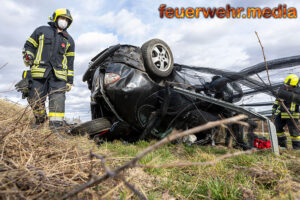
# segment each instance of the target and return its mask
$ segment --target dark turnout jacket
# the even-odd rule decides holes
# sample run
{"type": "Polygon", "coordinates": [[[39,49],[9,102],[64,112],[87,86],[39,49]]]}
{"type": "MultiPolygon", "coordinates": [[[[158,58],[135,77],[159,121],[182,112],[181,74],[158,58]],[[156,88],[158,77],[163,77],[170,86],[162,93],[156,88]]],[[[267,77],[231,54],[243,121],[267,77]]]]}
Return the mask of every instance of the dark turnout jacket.
{"type": "MultiPolygon", "coordinates": [[[[288,114],[285,110],[280,104],[278,99],[276,99],[273,105],[272,112],[273,114],[278,115],[280,114],[282,119],[286,119],[290,118],[288,114]]],[[[298,119],[299,117],[299,105],[295,104],[297,103],[286,101],[285,99],[284,103],[288,109],[292,116],[294,118],[298,119]]]]}
{"type": "Polygon", "coordinates": [[[58,33],[57,28],[54,22],[48,22],[49,26],[41,26],[37,28],[27,40],[24,46],[25,52],[30,53],[34,56],[34,61],[32,66],[30,67],[31,71],[32,78],[37,79],[41,79],[47,77],[48,73],[53,70],[56,77],[61,80],[65,81],[72,84],[74,76],[74,65],[75,46],[74,41],[70,35],[65,31],[58,33]]]}

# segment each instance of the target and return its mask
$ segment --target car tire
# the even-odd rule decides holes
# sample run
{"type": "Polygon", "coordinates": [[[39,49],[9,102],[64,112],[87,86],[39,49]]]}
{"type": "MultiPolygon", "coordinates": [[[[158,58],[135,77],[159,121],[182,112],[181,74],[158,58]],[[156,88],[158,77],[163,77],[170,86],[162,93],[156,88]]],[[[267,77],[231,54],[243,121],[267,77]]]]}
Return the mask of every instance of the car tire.
{"type": "Polygon", "coordinates": [[[151,39],[143,44],[141,48],[146,70],[152,75],[159,77],[165,77],[169,76],[172,72],[174,67],[174,61],[171,49],[170,48],[165,42],[159,39],[151,39]]]}
{"type": "Polygon", "coordinates": [[[91,136],[96,134],[110,129],[111,128],[111,124],[110,121],[105,118],[98,118],[87,122],[85,122],[74,127],[71,131],[72,134],[87,134],[91,136]]]}

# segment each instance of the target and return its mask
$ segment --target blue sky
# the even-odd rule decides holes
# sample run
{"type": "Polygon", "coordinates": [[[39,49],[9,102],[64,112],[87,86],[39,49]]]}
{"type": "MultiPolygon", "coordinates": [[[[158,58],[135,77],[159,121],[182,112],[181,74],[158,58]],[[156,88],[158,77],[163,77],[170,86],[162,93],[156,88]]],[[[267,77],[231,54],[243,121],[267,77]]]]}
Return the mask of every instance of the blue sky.
{"type": "MultiPolygon", "coordinates": [[[[0,98],[6,98],[26,106],[26,101],[21,99],[21,94],[14,91],[6,91],[12,90],[15,83],[20,80],[22,71],[26,69],[23,63],[21,53],[24,43],[37,26],[45,25],[48,21],[48,16],[52,15],[53,11],[58,8],[67,8],[71,10],[74,21],[68,32],[73,36],[76,45],[75,68],[75,80],[73,90],[67,94],[66,117],[70,118],[79,117],[84,120],[88,120],[90,116],[89,107],[89,92],[85,83],[81,82],[82,76],[88,65],[89,60],[100,51],[107,47],[117,43],[125,43],[140,46],[146,41],[153,38],[159,38],[168,43],[172,50],[176,62],[190,65],[212,67],[236,71],[263,61],[261,50],[254,32],[258,32],[265,48],[267,59],[273,59],[288,56],[299,55],[300,36],[300,18],[294,19],[202,19],[159,19],[158,7],[163,3],[173,7],[224,7],[228,2],[231,6],[242,7],[252,6],[259,7],[275,7],[280,3],[285,3],[290,7],[296,7],[300,12],[300,3],[295,0],[277,1],[273,0],[249,1],[238,0],[227,1],[215,0],[211,1],[205,0],[170,0],[162,1],[154,0],[140,1],[118,0],[88,0],[84,1],[74,0],[61,1],[57,0],[52,1],[30,0],[25,1],[17,0],[0,0],[0,24],[1,28],[0,35],[0,66],[7,62],[9,64],[0,71],[0,98]]],[[[266,98],[261,95],[254,98],[249,98],[248,101],[258,101],[266,98]]],[[[284,77],[276,76],[276,80],[281,81],[284,77]]],[[[291,71],[288,73],[296,73],[299,71],[291,71]]]]}

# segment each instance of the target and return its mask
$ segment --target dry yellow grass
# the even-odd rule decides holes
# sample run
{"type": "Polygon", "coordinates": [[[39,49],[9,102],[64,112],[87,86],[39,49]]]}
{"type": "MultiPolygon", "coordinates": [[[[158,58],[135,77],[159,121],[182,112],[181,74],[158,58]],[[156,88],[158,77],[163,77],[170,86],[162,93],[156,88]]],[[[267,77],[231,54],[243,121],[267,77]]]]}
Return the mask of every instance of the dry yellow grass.
{"type": "MultiPolygon", "coordinates": [[[[0,100],[0,129],[1,133],[0,148],[0,199],[47,199],[58,198],[63,194],[69,191],[77,185],[83,183],[89,179],[91,173],[99,175],[103,172],[99,164],[99,160],[89,158],[89,151],[91,148],[95,152],[99,152],[94,142],[85,137],[61,138],[55,134],[51,133],[46,125],[36,130],[31,128],[32,118],[31,112],[29,108],[24,108],[17,105],[0,100]]],[[[80,198],[92,199],[98,197],[108,191],[97,191],[93,189],[88,189],[79,195],[80,198]]],[[[106,188],[114,188],[119,184],[115,181],[108,181],[104,184],[106,188]]],[[[112,191],[105,196],[107,197],[112,196],[112,191]]],[[[105,154],[110,152],[101,152],[105,154]]]]}

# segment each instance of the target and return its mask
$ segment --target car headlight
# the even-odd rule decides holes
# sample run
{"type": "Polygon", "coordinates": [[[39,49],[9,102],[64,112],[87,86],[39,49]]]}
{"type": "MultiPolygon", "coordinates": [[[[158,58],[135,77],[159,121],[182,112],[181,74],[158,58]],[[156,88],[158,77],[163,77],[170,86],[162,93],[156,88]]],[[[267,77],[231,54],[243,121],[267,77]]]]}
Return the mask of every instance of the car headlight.
{"type": "Polygon", "coordinates": [[[120,79],[120,75],[119,75],[115,73],[105,73],[104,80],[104,84],[105,86],[110,84],[114,83],[120,79]]]}

